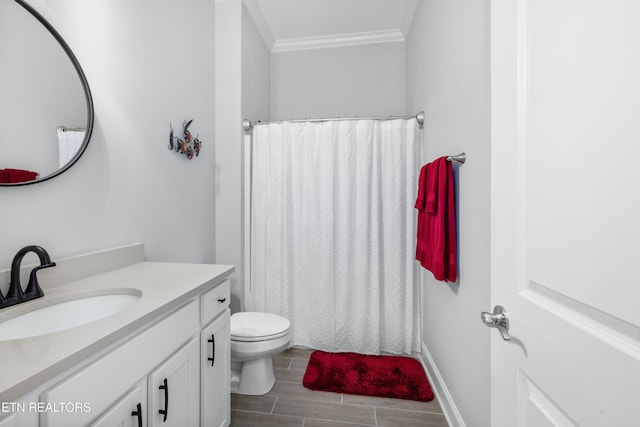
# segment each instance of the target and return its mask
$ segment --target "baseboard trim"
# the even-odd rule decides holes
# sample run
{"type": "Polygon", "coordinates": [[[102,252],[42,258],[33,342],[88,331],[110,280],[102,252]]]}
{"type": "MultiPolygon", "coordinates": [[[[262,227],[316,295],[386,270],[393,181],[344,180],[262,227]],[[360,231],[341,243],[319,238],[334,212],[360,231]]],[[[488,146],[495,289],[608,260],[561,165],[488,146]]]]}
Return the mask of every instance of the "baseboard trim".
{"type": "Polygon", "coordinates": [[[422,351],[420,355],[421,362],[423,363],[434,392],[442,409],[444,415],[450,427],[466,427],[461,415],[457,408],[449,391],[431,355],[424,342],[423,342],[421,346],[422,351]]]}

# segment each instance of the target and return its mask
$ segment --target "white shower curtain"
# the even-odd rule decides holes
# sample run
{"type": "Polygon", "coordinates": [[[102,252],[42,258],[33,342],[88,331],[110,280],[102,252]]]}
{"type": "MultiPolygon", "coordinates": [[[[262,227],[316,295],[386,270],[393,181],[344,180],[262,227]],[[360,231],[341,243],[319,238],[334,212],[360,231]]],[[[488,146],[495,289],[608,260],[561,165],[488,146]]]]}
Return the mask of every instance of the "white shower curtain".
{"type": "Polygon", "coordinates": [[[84,141],[86,131],[79,129],[67,129],[61,126],[56,129],[59,151],[59,167],[62,168],[75,156],[84,141]]]}
{"type": "Polygon", "coordinates": [[[415,201],[417,175],[418,125],[415,119],[382,121],[366,120],[314,122],[284,122],[256,126],[253,133],[251,211],[250,285],[246,297],[246,310],[275,313],[290,319],[292,326],[291,344],[329,351],[352,351],[369,354],[389,353],[406,354],[420,351],[419,297],[415,259],[416,216],[413,207],[415,201]]]}

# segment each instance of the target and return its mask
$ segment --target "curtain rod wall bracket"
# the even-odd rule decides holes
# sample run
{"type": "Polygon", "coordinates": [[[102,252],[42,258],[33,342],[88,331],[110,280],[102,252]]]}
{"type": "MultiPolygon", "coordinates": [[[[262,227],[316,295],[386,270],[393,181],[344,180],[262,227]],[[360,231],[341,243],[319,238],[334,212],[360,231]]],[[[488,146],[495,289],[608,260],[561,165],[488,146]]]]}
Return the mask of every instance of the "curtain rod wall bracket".
{"type": "MultiPolygon", "coordinates": [[[[425,119],[425,115],[424,111],[421,111],[414,116],[404,117],[399,116],[393,117],[395,116],[386,117],[382,116],[378,117],[363,117],[323,119],[295,119],[291,121],[320,121],[343,120],[372,119],[384,120],[393,119],[404,119],[415,118],[421,129],[424,125],[425,119]]],[[[242,122],[242,127],[245,132],[251,131],[255,123],[250,121],[249,119],[244,119],[242,122]]]]}

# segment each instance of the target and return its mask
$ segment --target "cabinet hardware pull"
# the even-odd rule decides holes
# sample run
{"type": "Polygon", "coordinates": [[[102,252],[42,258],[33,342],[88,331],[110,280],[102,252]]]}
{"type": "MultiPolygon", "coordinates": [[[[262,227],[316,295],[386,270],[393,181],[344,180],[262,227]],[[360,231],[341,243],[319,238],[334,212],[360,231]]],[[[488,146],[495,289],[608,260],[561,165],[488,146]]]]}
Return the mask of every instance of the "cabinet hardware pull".
{"type": "Polygon", "coordinates": [[[226,297],[224,298],[218,299],[219,304],[220,303],[224,303],[226,301],[226,297]]]}
{"type": "Polygon", "coordinates": [[[132,411],[131,415],[133,416],[137,416],[138,420],[138,427],[142,427],[143,422],[142,419],[143,416],[142,413],[141,403],[139,403],[138,402],[136,411],[132,411]]]}
{"type": "Polygon", "coordinates": [[[212,343],[212,357],[209,357],[208,360],[211,361],[211,365],[212,367],[214,366],[215,358],[215,338],[213,333],[210,340],[207,341],[211,343],[212,343]]]}
{"type": "Polygon", "coordinates": [[[168,382],[166,377],[163,381],[163,385],[160,385],[159,388],[160,390],[164,390],[165,402],[165,406],[164,410],[160,409],[158,413],[164,416],[163,421],[164,422],[166,422],[168,414],[169,399],[169,395],[168,382]]]}

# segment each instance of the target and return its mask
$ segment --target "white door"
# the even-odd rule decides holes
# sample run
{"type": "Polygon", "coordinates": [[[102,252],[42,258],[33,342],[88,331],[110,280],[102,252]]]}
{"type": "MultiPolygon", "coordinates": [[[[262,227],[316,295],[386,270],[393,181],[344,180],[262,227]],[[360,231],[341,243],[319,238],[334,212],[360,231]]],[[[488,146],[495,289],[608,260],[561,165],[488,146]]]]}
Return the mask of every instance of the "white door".
{"type": "Polygon", "coordinates": [[[503,305],[507,312],[512,339],[504,342],[497,329],[491,332],[491,372],[492,427],[535,426],[640,426],[640,280],[636,267],[640,265],[640,53],[640,0],[491,0],[491,74],[492,108],[491,247],[492,305],[503,305]]]}

